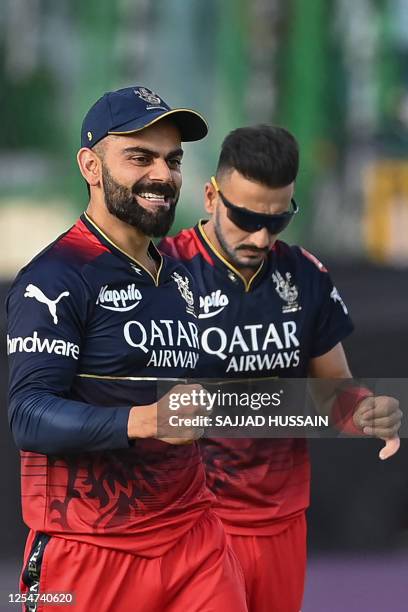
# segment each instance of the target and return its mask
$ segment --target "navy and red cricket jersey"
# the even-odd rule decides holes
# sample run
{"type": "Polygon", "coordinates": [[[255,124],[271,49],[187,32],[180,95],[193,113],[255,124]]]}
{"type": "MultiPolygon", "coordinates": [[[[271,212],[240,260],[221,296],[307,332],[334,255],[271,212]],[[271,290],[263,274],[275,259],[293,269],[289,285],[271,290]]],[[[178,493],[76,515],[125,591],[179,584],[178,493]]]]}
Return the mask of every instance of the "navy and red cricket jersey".
{"type": "MultiPolygon", "coordinates": [[[[352,331],[353,327],[347,309],[323,264],[305,250],[278,240],[249,282],[214,248],[205,235],[205,224],[201,221],[196,227],[180,232],[175,238],[167,237],[159,245],[160,250],[182,262],[193,276],[200,293],[201,356],[195,376],[222,379],[276,377],[307,377],[310,360],[326,353],[352,331]]],[[[310,468],[306,441],[302,439],[217,439],[202,440],[202,449],[207,471],[207,483],[218,499],[217,511],[228,533],[240,535],[270,535],[281,531],[290,519],[303,512],[309,502],[310,468]]]]}
{"type": "Polygon", "coordinates": [[[160,255],[152,244],[149,255],[156,259],[159,270],[157,279],[109,240],[87,216],[83,215],[74,226],[47,248],[21,271],[13,284],[7,299],[10,372],[9,417],[14,438],[21,451],[22,504],[24,520],[31,530],[151,557],[162,555],[202,516],[212,503],[213,495],[205,488],[205,475],[197,443],[174,446],[155,439],[129,440],[127,436],[128,415],[132,406],[153,403],[157,398],[156,380],[164,377],[177,379],[191,376],[198,359],[199,346],[195,298],[191,277],[180,263],[160,255]]]}

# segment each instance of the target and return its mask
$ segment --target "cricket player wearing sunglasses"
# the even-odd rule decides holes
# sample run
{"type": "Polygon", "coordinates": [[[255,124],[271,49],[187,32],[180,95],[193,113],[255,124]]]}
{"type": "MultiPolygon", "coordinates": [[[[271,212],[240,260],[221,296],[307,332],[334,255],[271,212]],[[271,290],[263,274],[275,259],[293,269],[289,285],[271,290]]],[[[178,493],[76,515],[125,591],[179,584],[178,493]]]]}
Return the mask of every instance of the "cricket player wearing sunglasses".
{"type": "MultiPolygon", "coordinates": [[[[303,248],[289,245],[280,239],[280,234],[295,217],[299,209],[294,199],[295,181],[298,171],[298,146],[294,137],[284,128],[260,125],[235,129],[224,139],[215,177],[205,185],[205,207],[210,219],[161,242],[160,248],[183,262],[196,279],[200,292],[201,354],[198,368],[200,377],[237,379],[279,377],[300,378],[349,379],[351,375],[341,342],[353,329],[347,308],[323,264],[303,248]]],[[[306,440],[300,438],[260,439],[202,439],[208,485],[218,497],[217,512],[223,523],[231,545],[244,570],[249,612],[299,612],[303,596],[306,558],[306,532],[305,511],[309,503],[310,468],[306,440]]],[[[340,409],[345,411],[344,430],[377,436],[387,441],[379,456],[384,460],[397,451],[399,446],[398,430],[401,416],[397,401],[388,397],[374,397],[368,389],[354,387],[340,409]]]]}

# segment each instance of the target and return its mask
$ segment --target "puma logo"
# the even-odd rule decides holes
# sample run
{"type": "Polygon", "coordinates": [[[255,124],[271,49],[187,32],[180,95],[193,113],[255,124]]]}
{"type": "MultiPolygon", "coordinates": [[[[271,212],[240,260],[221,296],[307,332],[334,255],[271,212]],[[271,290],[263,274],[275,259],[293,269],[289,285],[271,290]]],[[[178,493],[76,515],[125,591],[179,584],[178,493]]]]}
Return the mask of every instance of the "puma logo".
{"type": "Polygon", "coordinates": [[[56,306],[62,298],[70,295],[68,291],[62,292],[55,300],[51,300],[45,296],[43,292],[39,288],[32,284],[28,284],[26,288],[24,295],[24,297],[33,298],[37,300],[38,302],[46,304],[53,319],[54,324],[58,324],[58,317],[56,311],[56,306]]]}

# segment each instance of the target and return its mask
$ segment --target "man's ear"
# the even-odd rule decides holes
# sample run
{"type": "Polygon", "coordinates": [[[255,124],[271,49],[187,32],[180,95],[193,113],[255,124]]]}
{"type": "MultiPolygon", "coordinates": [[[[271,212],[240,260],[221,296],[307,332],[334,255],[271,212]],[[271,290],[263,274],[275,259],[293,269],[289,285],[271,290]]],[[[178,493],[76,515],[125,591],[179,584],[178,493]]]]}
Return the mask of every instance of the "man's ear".
{"type": "Polygon", "coordinates": [[[211,182],[206,182],[204,189],[204,206],[207,213],[211,215],[215,212],[217,199],[217,192],[215,188],[211,182]]]}
{"type": "Polygon", "coordinates": [[[97,186],[100,184],[102,172],[102,167],[101,160],[95,152],[89,148],[83,147],[78,151],[77,158],[78,165],[82,175],[90,186],[97,186]]]}

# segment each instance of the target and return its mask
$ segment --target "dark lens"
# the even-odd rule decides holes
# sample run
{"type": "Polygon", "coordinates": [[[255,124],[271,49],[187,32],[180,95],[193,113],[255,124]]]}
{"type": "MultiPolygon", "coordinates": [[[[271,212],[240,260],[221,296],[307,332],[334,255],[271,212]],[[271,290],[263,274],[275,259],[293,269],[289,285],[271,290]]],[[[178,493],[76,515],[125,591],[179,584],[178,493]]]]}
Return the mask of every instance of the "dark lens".
{"type": "Polygon", "coordinates": [[[280,214],[266,215],[268,214],[259,214],[233,204],[219,191],[220,196],[227,209],[227,216],[235,225],[244,231],[251,233],[257,232],[263,228],[266,228],[270,234],[276,235],[284,230],[298,211],[298,206],[292,198],[292,204],[293,212],[287,212],[280,214]]]}
{"type": "Polygon", "coordinates": [[[227,217],[238,227],[244,231],[251,233],[256,232],[265,227],[266,227],[269,233],[274,235],[283,231],[289,224],[292,218],[292,213],[285,213],[281,215],[277,215],[273,218],[265,219],[265,215],[255,216],[250,216],[245,212],[238,211],[235,209],[227,208],[227,217]]]}
{"type": "Polygon", "coordinates": [[[283,231],[288,225],[293,217],[293,213],[285,213],[279,219],[277,218],[268,220],[265,224],[265,227],[267,227],[269,233],[273,234],[277,234],[283,231]]]}
{"type": "Polygon", "coordinates": [[[261,230],[262,226],[255,218],[249,217],[243,212],[238,211],[235,209],[227,208],[227,214],[228,218],[238,227],[244,231],[252,233],[261,230]]]}

